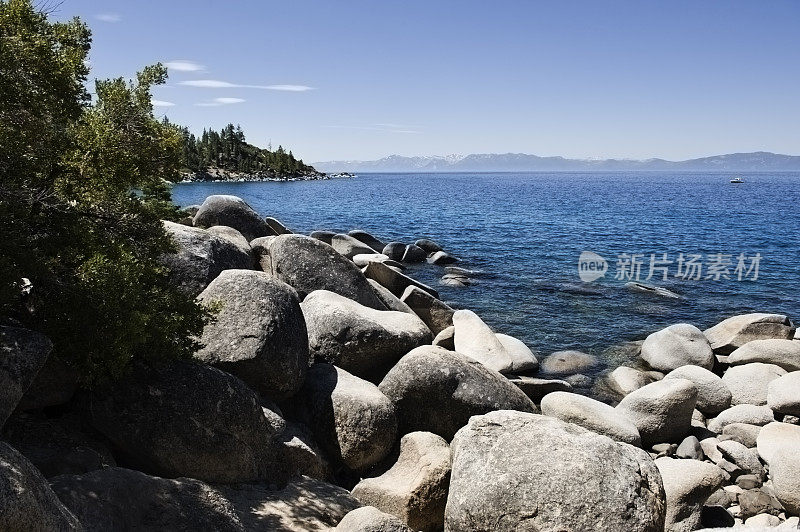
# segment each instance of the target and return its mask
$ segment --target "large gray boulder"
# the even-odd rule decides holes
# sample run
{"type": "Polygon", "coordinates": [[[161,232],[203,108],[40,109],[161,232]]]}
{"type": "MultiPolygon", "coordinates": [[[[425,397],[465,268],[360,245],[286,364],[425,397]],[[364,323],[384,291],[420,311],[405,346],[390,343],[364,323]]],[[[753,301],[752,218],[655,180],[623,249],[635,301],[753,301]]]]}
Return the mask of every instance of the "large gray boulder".
{"type": "Polygon", "coordinates": [[[739,315],[731,317],[704,331],[713,349],[722,354],[729,354],[736,349],[751,341],[766,339],[792,339],[796,329],[787,316],[778,314],[758,313],[739,315]]]}
{"type": "Polygon", "coordinates": [[[276,476],[275,447],[271,441],[274,434],[260,406],[258,396],[239,379],[220,370],[188,362],[179,362],[148,370],[139,368],[129,377],[104,390],[99,390],[90,398],[87,407],[93,426],[111,441],[128,462],[147,472],[170,477],[187,476],[211,482],[244,482],[276,476]]]}
{"type": "Polygon", "coordinates": [[[800,417],[800,371],[794,371],[778,378],[770,382],[768,386],[767,403],[770,408],[776,412],[787,415],[791,415],[800,417]]]}
{"type": "Polygon", "coordinates": [[[682,460],[666,457],[662,457],[655,460],[655,464],[659,470],[666,495],[667,511],[665,526],[665,532],[689,532],[701,528],[701,511],[704,504],[711,494],[721,487],[726,478],[725,474],[719,467],[706,462],[690,459],[682,460]]]}
{"type": "Polygon", "coordinates": [[[308,335],[302,310],[295,289],[265,273],[248,270],[225,270],[198,297],[201,302],[219,308],[216,319],[205,326],[200,341],[204,346],[195,353],[195,358],[235,375],[261,394],[277,400],[292,396],[302,385],[309,363],[308,335]]]}
{"type": "Polygon", "coordinates": [[[326,290],[318,290],[310,294],[301,305],[308,329],[308,339],[310,352],[316,361],[334,364],[357,376],[377,383],[401,357],[414,348],[432,341],[431,331],[416,315],[402,312],[372,309],[340,295],[326,290]]]}
{"type": "Polygon", "coordinates": [[[415,286],[427,292],[436,298],[440,298],[438,292],[434,289],[394,269],[383,263],[374,262],[370,262],[364,270],[364,275],[369,278],[373,279],[388,289],[398,297],[402,296],[407,287],[411,286],[415,286]]]}
{"type": "Polygon", "coordinates": [[[697,389],[693,383],[685,379],[665,379],[647,385],[625,396],[616,408],[619,412],[630,419],[639,431],[643,446],[649,447],[656,443],[679,442],[686,436],[691,426],[691,421],[697,398],[697,389]]]}
{"type": "Polygon", "coordinates": [[[594,355],[572,350],[566,350],[553,353],[544,358],[541,363],[540,368],[543,373],[558,375],[566,375],[590,371],[598,365],[599,361],[594,355]]]}
{"type": "Polygon", "coordinates": [[[775,454],[770,463],[770,474],[775,495],[789,514],[800,514],[800,455],[797,454],[797,449],[780,449],[775,454]]]}
{"type": "Polygon", "coordinates": [[[443,330],[453,325],[453,315],[455,310],[428,292],[416,286],[408,286],[401,295],[400,299],[418,315],[432,331],[434,335],[437,335],[443,330]]]}
{"type": "Polygon", "coordinates": [[[370,506],[363,506],[348,513],[339,523],[336,528],[336,532],[412,532],[412,529],[407,526],[401,520],[394,516],[381,511],[374,507],[370,506]]]}
{"type": "Polygon", "coordinates": [[[14,410],[52,351],[52,342],[42,334],[22,328],[0,326],[0,428],[14,410]]]}
{"type": "Polygon", "coordinates": [[[397,433],[397,419],[392,402],[373,384],[330,364],[319,363],[312,366],[301,390],[287,407],[292,414],[308,426],[314,433],[315,440],[332,459],[352,470],[363,471],[376,464],[388,455],[395,441],[397,433]]]}
{"type": "Polygon", "coordinates": [[[239,231],[249,242],[256,238],[270,235],[274,233],[269,226],[245,201],[238,197],[229,195],[213,195],[206,198],[195,215],[193,222],[196,227],[202,227],[206,228],[219,225],[231,227],[239,231]]]}
{"type": "Polygon", "coordinates": [[[401,439],[398,459],[392,467],[379,477],[362,479],[353,489],[352,494],[363,504],[373,506],[384,512],[397,516],[413,530],[432,531],[441,530],[444,522],[444,515],[450,477],[450,449],[446,441],[439,436],[428,432],[412,432],[401,439]]]}
{"type": "Polygon", "coordinates": [[[273,217],[265,217],[264,221],[269,227],[276,236],[284,234],[292,234],[293,232],[289,229],[280,221],[273,217]]]}
{"type": "Polygon", "coordinates": [[[673,325],[649,335],[641,346],[641,357],[653,368],[660,371],[668,372],[685,365],[694,365],[710,370],[714,364],[714,355],[709,342],[701,330],[690,324],[683,323],[673,325]]]}
{"type": "Polygon", "coordinates": [[[0,441],[0,530],[12,532],[33,532],[82,530],[81,525],[73,514],[61,503],[39,471],[22,455],[8,444],[0,441]]]}
{"type": "Polygon", "coordinates": [[[731,405],[743,404],[765,405],[767,401],[768,384],[787,373],[778,365],[755,362],[738,366],[729,367],[721,379],[732,394],[731,405]]]}
{"type": "Polygon", "coordinates": [[[741,423],[762,426],[774,421],[774,415],[772,410],[766,406],[759,406],[747,404],[742,404],[733,406],[723,411],[714,418],[708,421],[708,429],[715,433],[720,434],[726,426],[735,423],[741,423]]]}
{"type": "Polygon", "coordinates": [[[384,249],[385,245],[382,241],[375,237],[371,234],[365,231],[361,230],[352,230],[348,232],[349,236],[353,237],[374,250],[380,252],[384,249]]]}
{"type": "Polygon", "coordinates": [[[795,456],[800,456],[800,426],[781,422],[772,422],[763,426],[757,437],[757,450],[761,458],[771,469],[773,462],[781,451],[786,451],[795,456]]]}
{"type": "Polygon", "coordinates": [[[434,253],[444,250],[439,244],[432,240],[428,239],[418,239],[414,244],[419,247],[423,249],[427,253],[434,253]]]}
{"type": "Polygon", "coordinates": [[[253,265],[253,257],[230,240],[211,233],[204,229],[163,221],[164,227],[175,243],[177,248],[175,253],[163,255],[160,260],[168,268],[170,279],[190,296],[197,296],[214,279],[223,271],[229,269],[250,269],[253,265]]]}
{"type": "Polygon", "coordinates": [[[401,261],[406,249],[407,245],[403,243],[397,242],[391,242],[386,244],[382,250],[378,250],[391,259],[397,261],[401,261]]]}
{"type": "Polygon", "coordinates": [[[332,238],[337,233],[330,231],[318,230],[310,233],[310,237],[321,241],[329,245],[332,243],[332,238]]]}
{"type": "Polygon", "coordinates": [[[17,405],[17,410],[25,411],[30,410],[37,410],[48,407],[62,405],[71,400],[78,388],[78,383],[81,373],[69,365],[54,353],[51,353],[17,405]]]}
{"type": "Polygon", "coordinates": [[[641,440],[638,429],[630,420],[613,407],[588,397],[568,392],[554,392],[545,396],[541,401],[540,407],[543,415],[554,417],[566,422],[575,424],[597,433],[625,443],[640,446],[641,440]]]}
{"type": "MultiPolygon", "coordinates": [[[[250,242],[237,230],[231,227],[225,226],[212,226],[207,229],[208,233],[212,235],[217,236],[226,240],[233,244],[241,252],[251,256],[251,261],[253,256],[253,251],[250,242]]],[[[256,242],[258,239],[254,239],[256,242]]]]}
{"type": "Polygon", "coordinates": [[[456,351],[471,358],[500,373],[514,373],[513,360],[493,331],[473,311],[464,309],[456,311],[452,318],[455,329],[454,334],[454,342],[456,351]]]}
{"type": "Polygon", "coordinates": [[[150,476],[140,472],[121,468],[109,468],[83,475],[55,477],[52,482],[54,491],[67,507],[78,516],[87,532],[103,532],[113,530],[159,531],[164,530],[208,530],[238,532],[250,530],[290,531],[329,530],[359,504],[345,489],[302,476],[279,490],[265,483],[261,484],[214,485],[190,478],[169,479],[150,476]]]}
{"type": "Polygon", "coordinates": [[[511,371],[514,373],[528,373],[537,371],[539,367],[539,362],[531,349],[520,340],[514,337],[500,333],[494,334],[506,351],[512,362],[512,367],[511,371]]]}
{"type": "Polygon", "coordinates": [[[432,432],[448,440],[474,416],[501,409],[537,412],[536,406],[522,391],[497,372],[466,356],[435,346],[422,346],[411,351],[396,364],[381,382],[379,388],[395,405],[401,434],[417,431],[432,432]]]}
{"type": "Polygon", "coordinates": [[[375,294],[364,275],[354,263],[337,252],[330,246],[319,240],[301,235],[280,235],[272,241],[268,250],[270,258],[271,274],[296,289],[301,300],[314,290],[328,290],[353,300],[363,305],[381,310],[386,308],[375,294]]]}
{"type": "Polygon", "coordinates": [[[723,380],[718,376],[707,369],[693,365],[686,365],[673,370],[663,378],[668,379],[677,378],[691,380],[697,388],[698,392],[697,403],[696,408],[705,415],[715,415],[730,407],[732,397],[731,392],[723,380]]]}
{"type": "Polygon", "coordinates": [[[428,254],[425,250],[418,246],[414,244],[409,244],[406,248],[401,261],[408,263],[417,263],[424,262],[426,259],[428,254]]]}
{"type": "Polygon", "coordinates": [[[416,315],[416,313],[404,302],[399,298],[393,294],[387,289],[372,279],[367,279],[378,297],[385,306],[387,310],[409,313],[409,314],[416,315]]]}
{"type": "Polygon", "coordinates": [[[331,246],[339,253],[351,260],[357,255],[364,254],[372,254],[377,253],[377,251],[359,240],[347,234],[335,234],[331,240],[331,246]]]}
{"type": "Polygon", "coordinates": [[[795,371],[800,370],[800,341],[783,339],[769,339],[765,340],[755,340],[745,344],[731,353],[727,360],[730,365],[739,365],[757,362],[777,365],[788,371],[795,371]]]}
{"type": "Polygon", "coordinates": [[[457,433],[452,443],[452,474],[445,516],[445,531],[481,530],[589,530],[663,531],[666,511],[665,496],[660,476],[651,458],[644,451],[557,419],[522,412],[498,411],[471,418],[468,424],[457,433]]]}

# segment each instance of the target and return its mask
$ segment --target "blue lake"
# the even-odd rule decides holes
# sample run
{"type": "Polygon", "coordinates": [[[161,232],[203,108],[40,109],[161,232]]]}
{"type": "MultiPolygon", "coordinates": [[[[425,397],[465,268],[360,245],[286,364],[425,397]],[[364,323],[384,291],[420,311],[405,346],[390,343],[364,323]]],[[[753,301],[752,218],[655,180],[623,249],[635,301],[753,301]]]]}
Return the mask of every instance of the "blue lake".
{"type": "Polygon", "coordinates": [[[732,314],[755,311],[777,312],[800,318],[800,173],[750,174],[744,184],[730,184],[728,174],[648,173],[414,174],[365,174],[353,179],[280,183],[204,183],[175,185],[173,200],[181,206],[199,203],[210,194],[240,195],[263,216],[274,216],[295,231],[364,229],[385,241],[411,242],[427,236],[463,261],[458,265],[481,272],[473,286],[458,288],[437,285],[443,269],[426,264],[409,268],[411,275],[438,288],[443,299],[455,307],[472,309],[496,330],[519,337],[540,354],[565,349],[577,349],[596,354],[622,341],[639,339],[671,323],[686,322],[705,328],[732,314]],[[623,268],[617,266],[620,254],[641,254],[641,282],[664,287],[682,296],[679,300],[625,289],[628,279],[615,278],[623,268]],[[593,251],[608,260],[608,273],[597,281],[583,284],[578,275],[578,258],[582,251],[593,251]],[[676,278],[679,254],[700,254],[701,280],[676,278]],[[663,281],[663,269],[648,281],[652,253],[662,260],[664,252],[672,263],[666,265],[669,279],[663,281]],[[730,279],[705,279],[715,261],[723,275],[726,265],[730,279]],[[745,269],[741,282],[736,271],[739,255],[744,253],[745,269]],[[757,280],[752,268],[755,255],[761,254],[757,280]]]}

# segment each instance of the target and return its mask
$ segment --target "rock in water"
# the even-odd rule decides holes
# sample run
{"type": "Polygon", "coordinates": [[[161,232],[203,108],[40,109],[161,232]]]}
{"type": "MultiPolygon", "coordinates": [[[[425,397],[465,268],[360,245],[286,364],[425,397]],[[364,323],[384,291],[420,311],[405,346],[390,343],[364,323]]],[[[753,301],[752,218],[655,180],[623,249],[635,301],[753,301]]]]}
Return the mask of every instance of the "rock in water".
{"type": "Polygon", "coordinates": [[[292,234],[292,231],[288,229],[285,225],[278,220],[272,217],[266,217],[264,220],[269,227],[275,235],[292,234]]]}
{"type": "Polygon", "coordinates": [[[442,529],[450,476],[450,450],[446,441],[437,435],[427,432],[412,432],[401,439],[398,461],[385,473],[379,477],[362,479],[351,492],[361,503],[373,506],[384,512],[397,516],[413,530],[433,531],[442,529]]]}
{"type": "Polygon", "coordinates": [[[149,476],[140,472],[121,468],[110,468],[79,476],[61,476],[53,479],[53,489],[59,497],[80,519],[87,531],[134,530],[208,530],[238,532],[249,530],[302,531],[311,530],[329,530],[350,511],[359,506],[358,502],[344,489],[319,481],[303,477],[294,480],[284,488],[278,490],[267,484],[212,485],[189,478],[169,479],[149,476]]]}
{"type": "Polygon", "coordinates": [[[541,410],[543,415],[557,418],[569,423],[573,423],[592,431],[609,437],[614,440],[639,446],[641,445],[641,439],[638,430],[629,419],[611,406],[588,397],[568,392],[554,392],[545,396],[541,401],[541,410]]]}
{"type": "Polygon", "coordinates": [[[681,323],[673,325],[652,334],[647,337],[641,347],[641,356],[653,369],[668,372],[685,365],[695,365],[710,370],[714,364],[714,354],[708,341],[701,330],[690,324],[681,323]]]}
{"type": "Polygon", "coordinates": [[[496,371],[503,373],[513,372],[513,361],[503,345],[492,330],[473,312],[469,310],[458,310],[453,315],[452,320],[455,327],[454,340],[456,351],[473,359],[496,371]]]}
{"type": "Polygon", "coordinates": [[[358,240],[369,247],[378,252],[380,252],[385,248],[385,244],[375,237],[369,233],[365,231],[361,230],[350,230],[348,235],[358,240]]]}
{"type": "Polygon", "coordinates": [[[238,197],[229,195],[213,195],[206,198],[195,215],[193,222],[195,226],[207,228],[218,225],[229,226],[239,231],[249,242],[256,238],[270,235],[274,233],[269,226],[245,201],[238,197]]]}
{"type": "Polygon", "coordinates": [[[553,379],[546,379],[524,376],[518,376],[508,375],[509,381],[519,388],[535,403],[539,403],[543,397],[550,393],[557,392],[573,392],[573,386],[565,380],[553,379]]]}
{"type": "Polygon", "coordinates": [[[399,242],[390,242],[381,250],[377,250],[382,252],[383,254],[388,256],[392,260],[401,261],[406,249],[407,245],[399,242]]]}
{"type": "MultiPolygon", "coordinates": [[[[431,264],[438,265],[442,266],[452,264],[459,262],[459,259],[443,251],[438,251],[433,253],[427,258],[427,262],[431,264]]],[[[450,273],[455,273],[453,272],[447,272],[450,273]]]]}
{"type": "Polygon", "coordinates": [[[296,289],[301,301],[310,293],[316,290],[328,290],[353,300],[363,305],[382,311],[385,307],[375,294],[364,275],[353,262],[344,257],[327,244],[313,238],[300,235],[282,235],[274,239],[268,250],[271,262],[271,274],[296,289]]]}
{"type": "MultiPolygon", "coordinates": [[[[353,262],[358,266],[363,268],[369,264],[369,262],[386,262],[395,263],[386,256],[381,253],[369,253],[357,254],[352,257],[353,262]]],[[[395,265],[400,263],[396,263],[395,265]]]]}
{"type": "Polygon", "coordinates": [[[395,442],[397,431],[397,418],[391,401],[374,385],[330,364],[315,364],[310,370],[301,391],[288,407],[294,410],[294,414],[313,430],[316,441],[329,456],[350,469],[358,471],[367,469],[386,457],[395,442]]]}
{"type": "Polygon", "coordinates": [[[500,333],[496,333],[495,335],[502,345],[511,359],[512,363],[512,367],[511,371],[514,373],[521,373],[534,372],[538,370],[539,364],[537,359],[530,348],[529,348],[520,340],[514,337],[500,333]]]}
{"type": "Polygon", "coordinates": [[[222,306],[215,320],[205,326],[200,341],[205,346],[195,353],[196,358],[237,376],[259,393],[276,400],[290,397],[301,387],[309,364],[308,335],[304,318],[296,292],[288,285],[265,273],[247,270],[225,270],[197,298],[205,304],[222,306]]]}
{"type": "Polygon", "coordinates": [[[81,525],[76,518],[58,499],[43,476],[29,461],[13,448],[4,442],[0,442],[0,531],[59,531],[82,530],[81,525]]]}
{"type": "Polygon", "coordinates": [[[401,297],[408,286],[415,286],[427,292],[437,299],[439,298],[438,292],[432,288],[422,283],[395,270],[383,263],[370,262],[365,268],[364,275],[369,278],[373,279],[391,291],[396,297],[401,297]]]}
{"type": "Polygon", "coordinates": [[[52,350],[52,342],[42,334],[22,328],[0,326],[0,428],[14,410],[41,368],[43,367],[52,350]]]}
{"type": "Polygon", "coordinates": [[[679,460],[667,457],[655,459],[655,464],[660,472],[666,496],[667,508],[665,531],[670,532],[688,532],[700,528],[701,510],[708,497],[721,487],[726,477],[725,473],[718,467],[709,463],[691,459],[679,460]]]}
{"type": "Polygon", "coordinates": [[[562,375],[580,373],[590,370],[599,364],[596,357],[592,355],[578,351],[561,351],[550,354],[541,362],[541,370],[545,373],[562,375]]]}
{"type": "Polygon", "coordinates": [[[417,431],[429,431],[450,440],[458,429],[465,425],[471,416],[484,414],[493,410],[508,409],[529,412],[538,412],[537,408],[525,394],[501,375],[469,357],[435,346],[421,346],[408,353],[393,367],[378,387],[395,405],[401,434],[417,431]]]}
{"type": "Polygon", "coordinates": [[[414,348],[432,341],[431,331],[416,315],[402,312],[376,310],[329,291],[319,290],[310,294],[301,305],[308,329],[309,349],[315,360],[334,364],[364,379],[379,382],[383,377],[400,358],[414,348]]]}
{"type": "Polygon", "coordinates": [[[639,431],[643,446],[647,448],[657,443],[680,442],[689,430],[697,398],[697,389],[693,383],[685,379],[668,379],[649,384],[625,396],[616,408],[621,413],[630,419],[639,431]]]}
{"type": "Polygon", "coordinates": [[[607,377],[608,386],[617,393],[624,396],[648,384],[652,383],[655,379],[648,373],[626,366],[619,366],[610,373],[607,377]]]}
{"type": "Polygon", "coordinates": [[[427,252],[420,247],[413,244],[407,246],[405,251],[401,260],[402,262],[411,263],[417,263],[424,262],[427,257],[427,252]]]}
{"type": "Polygon", "coordinates": [[[253,265],[253,257],[230,240],[211,233],[201,228],[189,227],[164,220],[164,227],[177,246],[177,251],[173,254],[166,254],[159,259],[169,270],[170,279],[190,296],[197,296],[214,279],[223,271],[229,269],[250,269],[253,265]]]}
{"type": "Polygon", "coordinates": [[[426,291],[414,286],[408,286],[404,291],[400,299],[412,309],[426,324],[430,328],[434,335],[438,335],[440,332],[453,324],[453,315],[455,311],[448,305],[436,298],[426,291]]]}
{"type": "Polygon", "coordinates": [[[452,442],[452,474],[445,516],[445,531],[486,530],[557,530],[662,531],[666,512],[665,497],[660,476],[652,460],[646,452],[629,445],[622,444],[573,424],[540,415],[508,411],[499,411],[470,418],[468,425],[458,432],[452,442]]]}
{"type": "Polygon", "coordinates": [[[349,235],[343,234],[335,234],[331,240],[331,246],[339,253],[351,260],[357,255],[362,254],[375,254],[377,251],[370,247],[359,240],[349,235]]]}
{"type": "Polygon", "coordinates": [[[154,474],[172,477],[186,476],[212,482],[245,482],[266,478],[276,480],[275,447],[271,442],[273,434],[260,405],[258,396],[240,380],[220,370],[189,362],[178,362],[151,370],[138,369],[129,377],[103,392],[99,391],[90,399],[89,411],[93,426],[113,442],[129,463],[154,474]]]}
{"type": "Polygon", "coordinates": [[[425,251],[427,253],[434,253],[442,251],[443,249],[439,244],[432,240],[428,239],[418,239],[414,244],[425,251]]]}
{"type": "Polygon", "coordinates": [[[787,415],[800,416],[800,371],[795,371],[770,382],[768,387],[767,404],[774,411],[787,415]]]}
{"type": "Polygon", "coordinates": [[[728,364],[733,365],[739,365],[757,362],[777,365],[788,371],[795,371],[800,370],[800,340],[769,339],[767,340],[754,340],[733,351],[728,358],[728,364]]]}
{"type": "Polygon", "coordinates": [[[765,405],[767,401],[768,385],[773,381],[787,373],[778,365],[759,363],[755,362],[738,366],[732,366],[723,374],[722,381],[732,393],[731,405],[743,404],[765,405]]]}
{"type": "Polygon", "coordinates": [[[329,231],[314,231],[308,235],[312,238],[319,240],[331,246],[332,240],[336,233],[329,231]]]}
{"type": "Polygon", "coordinates": [[[708,370],[699,366],[687,365],[678,368],[667,374],[664,378],[682,378],[692,381],[698,389],[697,403],[696,408],[705,415],[715,415],[730,407],[732,395],[729,389],[720,377],[708,370]]]}
{"type": "Polygon", "coordinates": [[[385,513],[371,506],[363,506],[348,513],[340,522],[336,528],[336,532],[412,532],[412,530],[396,517],[392,515],[385,513]]]}
{"type": "Polygon", "coordinates": [[[753,313],[731,317],[704,331],[713,349],[722,354],[730,354],[736,349],[751,341],[766,339],[792,339],[796,329],[787,316],[778,314],[753,313]]]}

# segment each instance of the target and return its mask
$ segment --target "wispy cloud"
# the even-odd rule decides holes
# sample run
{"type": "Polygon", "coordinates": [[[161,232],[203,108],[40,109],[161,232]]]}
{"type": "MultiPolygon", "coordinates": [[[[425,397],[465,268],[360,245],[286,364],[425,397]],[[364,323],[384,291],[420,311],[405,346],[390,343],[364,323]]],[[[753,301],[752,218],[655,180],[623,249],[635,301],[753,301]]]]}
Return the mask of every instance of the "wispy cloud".
{"type": "Polygon", "coordinates": [[[175,106],[175,103],[167,101],[152,99],[151,102],[154,107],[170,107],[175,106]]]}
{"type": "Polygon", "coordinates": [[[207,107],[213,107],[234,104],[238,103],[242,103],[246,101],[245,99],[232,97],[219,97],[210,101],[197,103],[196,106],[207,107]]]}
{"type": "Polygon", "coordinates": [[[200,72],[205,71],[205,66],[200,64],[193,61],[185,60],[172,60],[174,61],[165,62],[164,64],[168,69],[173,71],[188,72],[200,72]]]}
{"type": "Polygon", "coordinates": [[[242,84],[237,84],[225,81],[209,79],[201,79],[199,80],[190,80],[178,82],[181,85],[202,88],[238,88],[257,89],[281,91],[302,92],[313,90],[313,87],[302,85],[264,85],[242,84]]]}
{"type": "Polygon", "coordinates": [[[374,131],[391,133],[412,134],[418,134],[423,132],[416,129],[408,129],[406,125],[404,128],[390,127],[386,127],[386,125],[379,124],[375,124],[370,126],[346,125],[323,125],[322,128],[337,129],[348,129],[353,130],[374,131]]]}
{"type": "Polygon", "coordinates": [[[102,13],[95,15],[95,18],[103,22],[112,23],[119,23],[122,19],[120,15],[115,13],[102,13]]]}

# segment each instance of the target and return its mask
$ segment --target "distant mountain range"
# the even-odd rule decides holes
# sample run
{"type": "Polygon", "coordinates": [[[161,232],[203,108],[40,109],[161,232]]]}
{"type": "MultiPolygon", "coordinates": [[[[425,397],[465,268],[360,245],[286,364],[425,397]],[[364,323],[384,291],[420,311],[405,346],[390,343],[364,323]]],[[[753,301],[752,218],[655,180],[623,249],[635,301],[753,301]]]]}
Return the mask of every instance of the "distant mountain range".
{"type": "Polygon", "coordinates": [[[545,171],[711,171],[738,172],[781,171],[800,171],[800,156],[785,155],[765,152],[727,154],[680,161],[670,161],[658,158],[642,160],[620,159],[570,159],[558,156],[546,157],[520,153],[455,155],[422,157],[409,157],[394,155],[371,161],[330,161],[312,163],[316,170],[324,172],[510,172],[545,171]]]}

